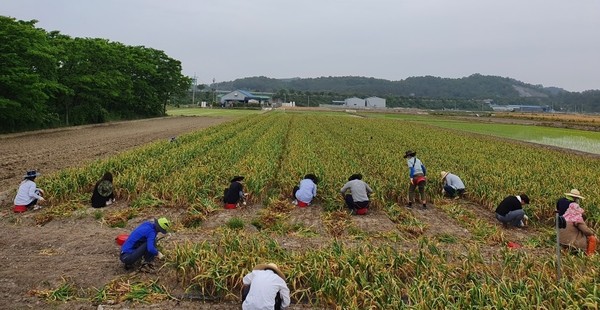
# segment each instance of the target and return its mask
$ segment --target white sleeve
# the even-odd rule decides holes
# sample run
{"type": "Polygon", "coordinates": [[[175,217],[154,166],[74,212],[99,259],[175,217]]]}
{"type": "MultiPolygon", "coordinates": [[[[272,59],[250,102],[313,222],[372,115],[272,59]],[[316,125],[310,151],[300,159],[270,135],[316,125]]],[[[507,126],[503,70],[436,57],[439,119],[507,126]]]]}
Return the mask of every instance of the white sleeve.
{"type": "Polygon", "coordinates": [[[282,282],[280,286],[280,290],[279,292],[282,299],[282,308],[287,308],[290,304],[290,291],[285,282],[282,278],[282,282]]]}
{"type": "Polygon", "coordinates": [[[36,199],[40,199],[41,197],[36,192],[37,187],[35,183],[31,182],[31,184],[29,184],[28,193],[29,197],[35,198],[36,199]]]}
{"type": "Polygon", "coordinates": [[[254,277],[254,275],[252,271],[251,273],[250,273],[245,276],[244,276],[243,280],[243,284],[246,285],[250,285],[254,277]]]}

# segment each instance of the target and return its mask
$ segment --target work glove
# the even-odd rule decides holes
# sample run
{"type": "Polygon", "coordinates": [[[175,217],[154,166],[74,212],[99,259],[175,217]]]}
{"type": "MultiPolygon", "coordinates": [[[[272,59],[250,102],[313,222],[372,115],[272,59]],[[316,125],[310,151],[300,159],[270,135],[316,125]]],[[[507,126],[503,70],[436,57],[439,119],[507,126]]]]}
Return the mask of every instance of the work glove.
{"type": "Polygon", "coordinates": [[[157,257],[159,259],[163,259],[164,257],[164,255],[160,252],[158,252],[157,257]]]}

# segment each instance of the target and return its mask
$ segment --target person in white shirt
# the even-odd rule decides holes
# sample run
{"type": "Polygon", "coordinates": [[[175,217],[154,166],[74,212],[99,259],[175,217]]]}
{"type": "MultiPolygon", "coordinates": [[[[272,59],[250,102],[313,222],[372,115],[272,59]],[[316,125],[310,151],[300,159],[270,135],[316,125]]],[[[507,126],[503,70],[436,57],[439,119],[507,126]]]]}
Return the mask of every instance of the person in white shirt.
{"type": "Polygon", "coordinates": [[[33,207],[33,210],[37,210],[41,207],[36,203],[46,201],[43,197],[44,191],[38,188],[35,182],[35,178],[40,175],[36,170],[29,170],[24,177],[24,180],[21,182],[14,200],[14,212],[19,213],[24,212],[33,207]]]}
{"type": "Polygon", "coordinates": [[[285,277],[276,264],[272,263],[260,264],[254,267],[252,272],[243,277],[242,302],[242,310],[257,310],[286,309],[290,304],[290,292],[285,281],[285,277]]]}
{"type": "Polygon", "coordinates": [[[295,200],[294,203],[300,207],[304,207],[310,204],[313,198],[316,196],[318,179],[314,174],[307,174],[300,182],[299,186],[294,187],[293,195],[295,200]]]}
{"type": "Polygon", "coordinates": [[[446,197],[454,198],[456,199],[461,198],[464,194],[465,190],[465,186],[462,180],[456,175],[445,171],[443,171],[440,173],[443,184],[442,194],[446,197]]]}

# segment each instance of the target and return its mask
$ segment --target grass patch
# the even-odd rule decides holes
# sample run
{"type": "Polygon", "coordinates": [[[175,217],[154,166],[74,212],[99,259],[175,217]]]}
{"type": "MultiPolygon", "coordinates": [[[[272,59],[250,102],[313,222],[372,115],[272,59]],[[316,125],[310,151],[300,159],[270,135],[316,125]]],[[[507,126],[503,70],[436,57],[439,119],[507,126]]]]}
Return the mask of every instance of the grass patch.
{"type": "Polygon", "coordinates": [[[239,218],[235,217],[231,218],[230,218],[226,224],[227,227],[231,229],[236,230],[243,229],[245,224],[243,220],[239,218]]]}

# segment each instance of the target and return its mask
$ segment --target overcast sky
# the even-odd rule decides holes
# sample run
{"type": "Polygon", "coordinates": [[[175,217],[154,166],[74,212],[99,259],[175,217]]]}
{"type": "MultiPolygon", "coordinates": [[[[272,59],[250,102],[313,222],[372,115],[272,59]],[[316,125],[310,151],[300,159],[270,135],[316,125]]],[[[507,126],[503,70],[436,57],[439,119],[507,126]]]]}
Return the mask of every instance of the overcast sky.
{"type": "Polygon", "coordinates": [[[451,78],[458,78],[476,73],[514,78],[527,83],[561,87],[570,91],[600,89],[600,1],[594,0],[409,0],[103,0],[0,0],[0,14],[23,20],[38,19],[37,26],[48,31],[56,30],[74,37],[98,37],[133,45],[142,45],[165,51],[170,57],[181,60],[185,76],[197,75],[199,83],[210,84],[213,78],[218,82],[253,76],[265,76],[275,78],[335,76],[362,76],[396,80],[427,75],[451,78]]]}

